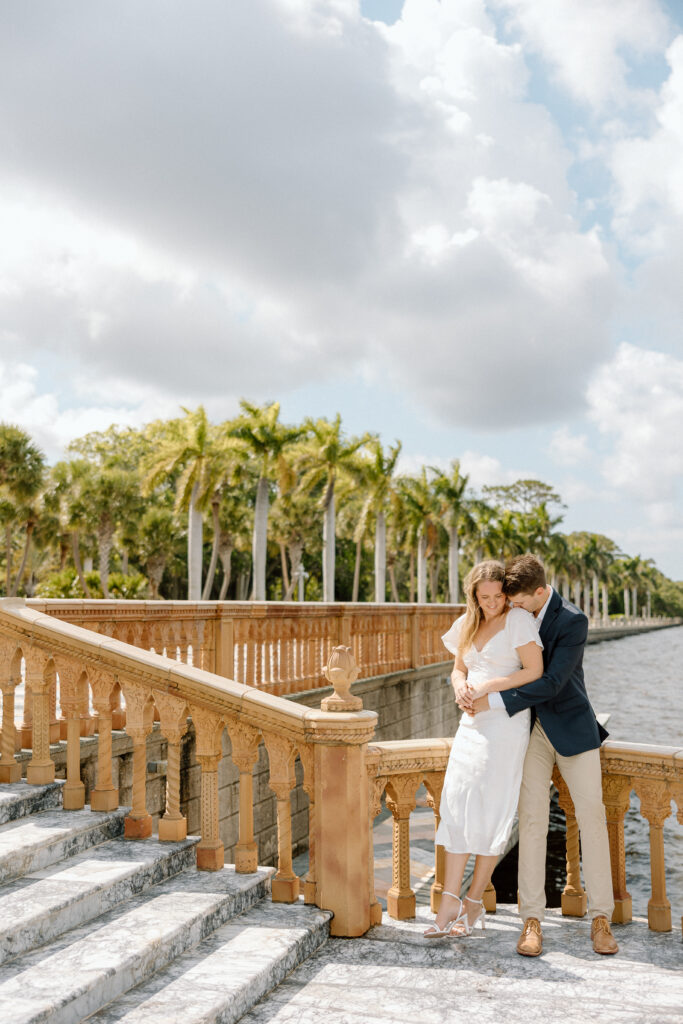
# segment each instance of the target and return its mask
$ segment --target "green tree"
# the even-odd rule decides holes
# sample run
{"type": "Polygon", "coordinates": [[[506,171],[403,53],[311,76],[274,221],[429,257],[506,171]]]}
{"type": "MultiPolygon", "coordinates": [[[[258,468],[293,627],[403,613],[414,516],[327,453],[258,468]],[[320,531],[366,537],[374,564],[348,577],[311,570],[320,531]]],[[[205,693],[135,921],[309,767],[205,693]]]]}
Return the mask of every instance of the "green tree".
{"type": "Polygon", "coordinates": [[[0,521],[5,529],[6,580],[5,593],[11,597],[16,594],[25,570],[30,548],[32,535],[35,529],[38,517],[38,497],[43,487],[46,474],[45,458],[41,450],[20,427],[0,422],[0,521]],[[24,542],[22,560],[13,581],[12,576],[14,533],[24,529],[24,542]]]}
{"type": "Polygon", "coordinates": [[[469,502],[466,496],[466,491],[470,478],[461,472],[460,462],[456,459],[451,464],[450,471],[446,473],[432,467],[434,476],[432,485],[439,504],[440,513],[448,535],[448,573],[449,599],[451,603],[458,603],[460,599],[459,588],[459,563],[460,533],[463,526],[467,528],[472,522],[469,502]]]}

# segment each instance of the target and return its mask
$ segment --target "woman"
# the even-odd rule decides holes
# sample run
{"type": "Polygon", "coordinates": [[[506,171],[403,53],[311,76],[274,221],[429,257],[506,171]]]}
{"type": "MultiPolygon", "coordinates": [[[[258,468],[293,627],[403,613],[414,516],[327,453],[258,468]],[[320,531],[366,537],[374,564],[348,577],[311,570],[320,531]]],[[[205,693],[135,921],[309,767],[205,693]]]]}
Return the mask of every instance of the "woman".
{"type": "MultiPolygon", "coordinates": [[[[504,709],[481,712],[475,716],[464,713],[452,745],[440,802],[440,822],[435,841],[446,849],[444,887],[437,919],[423,934],[428,938],[469,934],[479,921],[484,928],[483,894],[500,854],[505,851],[517,806],[524,758],[530,734],[530,713],[523,711],[511,718],[504,709]],[[462,902],[459,895],[466,864],[471,853],[477,856],[468,896],[462,902]]],[[[543,675],[542,646],[533,616],[520,608],[509,608],[503,589],[504,565],[490,559],[476,564],[465,580],[467,610],[443,637],[444,646],[455,655],[453,686],[465,679],[476,696],[521,686],[543,675]]]]}

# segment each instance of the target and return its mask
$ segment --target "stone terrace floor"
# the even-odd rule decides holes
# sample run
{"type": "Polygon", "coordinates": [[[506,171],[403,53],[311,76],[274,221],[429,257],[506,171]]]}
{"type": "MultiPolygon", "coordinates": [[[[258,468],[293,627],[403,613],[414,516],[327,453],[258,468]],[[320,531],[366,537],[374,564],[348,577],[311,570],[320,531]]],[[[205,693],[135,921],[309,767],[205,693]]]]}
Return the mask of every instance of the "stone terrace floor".
{"type": "Polygon", "coordinates": [[[671,934],[650,933],[645,920],[636,918],[630,925],[613,927],[621,952],[613,957],[597,956],[590,945],[588,919],[563,918],[558,910],[550,910],[543,925],[545,949],[540,958],[522,958],[514,951],[520,923],[514,906],[502,906],[487,918],[486,931],[478,930],[469,938],[424,941],[421,933],[431,917],[428,907],[419,906],[417,919],[398,923],[387,917],[360,940],[331,939],[243,1019],[243,1024],[306,1024],[322,1020],[329,1024],[445,1024],[449,1022],[493,1022],[508,1021],[577,1024],[600,1021],[624,1024],[671,1024],[683,1021],[683,949],[679,921],[671,934]]]}

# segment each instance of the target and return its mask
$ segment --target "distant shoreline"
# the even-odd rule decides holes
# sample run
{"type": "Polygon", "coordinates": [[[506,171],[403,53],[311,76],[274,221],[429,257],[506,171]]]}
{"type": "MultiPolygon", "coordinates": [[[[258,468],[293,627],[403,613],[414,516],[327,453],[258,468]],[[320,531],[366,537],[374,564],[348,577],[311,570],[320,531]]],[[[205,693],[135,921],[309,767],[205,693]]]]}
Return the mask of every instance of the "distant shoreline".
{"type": "Polygon", "coordinates": [[[594,627],[589,626],[586,644],[592,644],[658,630],[678,627],[683,625],[683,618],[661,622],[656,621],[619,625],[611,625],[606,627],[598,626],[594,627]]]}

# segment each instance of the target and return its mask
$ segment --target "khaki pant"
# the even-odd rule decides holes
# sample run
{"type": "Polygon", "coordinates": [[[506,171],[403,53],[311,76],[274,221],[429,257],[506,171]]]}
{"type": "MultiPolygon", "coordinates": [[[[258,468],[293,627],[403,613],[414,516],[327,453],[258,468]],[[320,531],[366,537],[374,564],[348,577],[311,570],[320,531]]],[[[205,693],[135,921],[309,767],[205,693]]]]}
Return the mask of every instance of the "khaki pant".
{"type": "Polygon", "coordinates": [[[549,788],[555,762],[569,789],[574,805],[580,833],[583,874],[590,916],[605,915],[610,921],[614,907],[608,835],[602,793],[600,755],[599,748],[566,758],[556,752],[537,719],[532,731],[525,759],[519,805],[519,824],[520,828],[518,884],[519,888],[519,910],[523,921],[532,916],[543,921],[545,906],[545,881],[547,836],[549,820],[549,788]]]}

